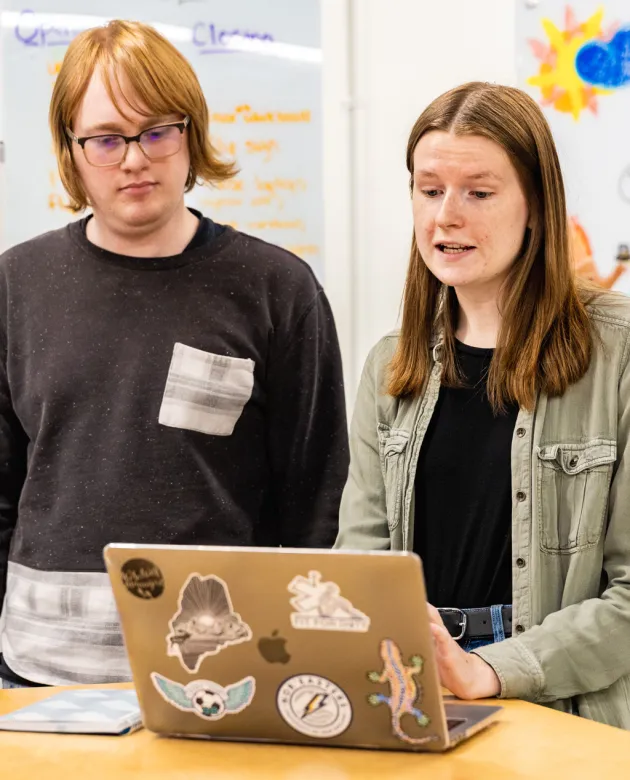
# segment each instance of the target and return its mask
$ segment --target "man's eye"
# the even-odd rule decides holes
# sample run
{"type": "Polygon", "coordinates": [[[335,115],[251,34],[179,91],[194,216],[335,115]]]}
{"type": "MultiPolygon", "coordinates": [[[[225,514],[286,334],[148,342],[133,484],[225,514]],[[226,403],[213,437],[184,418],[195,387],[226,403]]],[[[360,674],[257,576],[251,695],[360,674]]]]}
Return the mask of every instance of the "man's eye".
{"type": "Polygon", "coordinates": [[[143,140],[147,140],[151,142],[158,141],[162,139],[167,135],[170,128],[159,127],[151,129],[143,134],[143,140]]]}
{"type": "Polygon", "coordinates": [[[100,147],[104,149],[115,147],[119,144],[121,140],[120,136],[113,135],[111,136],[102,136],[91,140],[100,147]]]}

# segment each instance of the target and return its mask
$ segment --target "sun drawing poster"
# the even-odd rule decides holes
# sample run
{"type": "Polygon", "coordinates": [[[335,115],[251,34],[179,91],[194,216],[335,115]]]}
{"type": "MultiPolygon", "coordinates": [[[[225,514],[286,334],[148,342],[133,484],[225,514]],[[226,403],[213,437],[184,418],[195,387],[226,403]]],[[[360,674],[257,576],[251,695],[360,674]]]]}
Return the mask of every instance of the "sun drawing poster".
{"type": "Polygon", "coordinates": [[[607,287],[630,293],[630,0],[572,0],[518,0],[516,31],[519,85],[541,105],[555,137],[565,178],[571,234],[577,271],[607,287]]]}

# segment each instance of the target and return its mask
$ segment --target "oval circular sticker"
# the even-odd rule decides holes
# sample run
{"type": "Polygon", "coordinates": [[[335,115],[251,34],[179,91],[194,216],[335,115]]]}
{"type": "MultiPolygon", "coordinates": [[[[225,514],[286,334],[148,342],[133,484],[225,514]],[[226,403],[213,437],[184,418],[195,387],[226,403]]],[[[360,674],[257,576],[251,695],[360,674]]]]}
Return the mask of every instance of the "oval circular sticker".
{"type": "Polygon", "coordinates": [[[286,680],[280,687],[277,694],[277,707],[280,714],[287,724],[296,731],[307,736],[318,738],[330,738],[338,736],[347,730],[352,720],[352,709],[350,701],[344,691],[328,679],[317,675],[296,675],[286,680]]]}
{"type": "Polygon", "coordinates": [[[135,596],[142,599],[152,599],[160,597],[164,590],[164,579],[161,570],[154,564],[150,561],[143,559],[131,559],[123,564],[121,571],[122,582],[129,592],[135,596]]]}

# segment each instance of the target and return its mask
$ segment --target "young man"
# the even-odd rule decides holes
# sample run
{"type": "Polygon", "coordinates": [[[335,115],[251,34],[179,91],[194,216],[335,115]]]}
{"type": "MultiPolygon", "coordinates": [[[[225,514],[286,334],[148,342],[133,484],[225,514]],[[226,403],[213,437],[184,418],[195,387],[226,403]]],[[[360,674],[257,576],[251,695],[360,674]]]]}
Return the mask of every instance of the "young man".
{"type": "Polygon", "coordinates": [[[192,67],[173,46],[148,26],[118,21],[83,33],[70,45],[54,88],[50,120],[61,176],[75,211],[91,207],[91,216],[9,250],[0,260],[0,604],[6,587],[0,677],[12,684],[106,683],[129,678],[129,670],[101,554],[107,542],[330,547],[336,537],[339,498],[347,472],[347,434],[340,354],[330,305],[309,267],[284,250],[217,224],[184,206],[184,194],[198,181],[213,183],[232,176],[233,168],[218,160],[208,138],[208,109],[192,67]]]}

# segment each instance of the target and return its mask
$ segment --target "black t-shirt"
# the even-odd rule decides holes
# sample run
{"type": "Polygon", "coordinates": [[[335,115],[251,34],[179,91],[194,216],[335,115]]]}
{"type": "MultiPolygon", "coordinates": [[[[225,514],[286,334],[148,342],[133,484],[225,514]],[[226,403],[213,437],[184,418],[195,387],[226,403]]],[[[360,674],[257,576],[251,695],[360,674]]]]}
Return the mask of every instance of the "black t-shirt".
{"type": "Polygon", "coordinates": [[[429,602],[438,607],[470,608],[512,603],[511,534],[511,442],[518,412],[517,404],[511,404],[505,414],[494,416],[486,392],[486,380],[493,350],[470,347],[457,341],[457,359],[468,386],[462,388],[441,387],[436,407],[421,448],[416,477],[414,549],[422,558],[429,602]]]}

